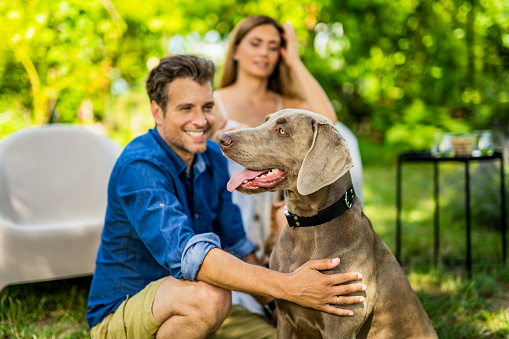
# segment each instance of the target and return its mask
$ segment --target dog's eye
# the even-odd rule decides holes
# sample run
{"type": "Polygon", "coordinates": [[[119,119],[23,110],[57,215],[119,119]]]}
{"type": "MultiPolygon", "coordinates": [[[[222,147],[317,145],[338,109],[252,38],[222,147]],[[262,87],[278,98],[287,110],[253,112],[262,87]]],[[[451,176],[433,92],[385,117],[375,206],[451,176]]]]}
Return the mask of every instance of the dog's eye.
{"type": "Polygon", "coordinates": [[[284,129],[281,127],[278,129],[278,133],[282,135],[284,135],[286,133],[284,129]]]}

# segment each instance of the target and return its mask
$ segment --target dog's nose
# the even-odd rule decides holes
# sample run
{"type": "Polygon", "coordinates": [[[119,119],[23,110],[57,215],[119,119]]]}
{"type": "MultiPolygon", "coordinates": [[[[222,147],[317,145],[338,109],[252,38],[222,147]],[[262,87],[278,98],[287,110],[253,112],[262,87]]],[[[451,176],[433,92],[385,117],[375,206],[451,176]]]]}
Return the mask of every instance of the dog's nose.
{"type": "Polygon", "coordinates": [[[228,148],[234,143],[234,139],[233,138],[228,132],[220,134],[218,138],[220,142],[220,147],[223,151],[224,150],[228,148]]]}

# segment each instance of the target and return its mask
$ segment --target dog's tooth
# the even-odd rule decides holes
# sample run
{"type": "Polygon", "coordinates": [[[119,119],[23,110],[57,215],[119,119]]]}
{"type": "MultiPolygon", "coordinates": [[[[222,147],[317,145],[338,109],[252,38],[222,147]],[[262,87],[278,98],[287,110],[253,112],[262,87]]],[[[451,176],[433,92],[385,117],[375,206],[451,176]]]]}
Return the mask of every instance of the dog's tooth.
{"type": "Polygon", "coordinates": [[[265,178],[266,176],[267,175],[262,175],[261,178],[265,178]]]}
{"type": "Polygon", "coordinates": [[[256,177],[255,178],[255,179],[259,179],[261,177],[258,176],[256,177]]]}
{"type": "Polygon", "coordinates": [[[248,182],[247,178],[246,180],[243,181],[244,184],[248,182]]]}
{"type": "Polygon", "coordinates": [[[279,169],[275,168],[273,170],[272,168],[272,173],[276,173],[279,172],[279,169]]]}
{"type": "Polygon", "coordinates": [[[269,176],[273,175],[273,174],[270,170],[267,174],[267,176],[269,176]]]}

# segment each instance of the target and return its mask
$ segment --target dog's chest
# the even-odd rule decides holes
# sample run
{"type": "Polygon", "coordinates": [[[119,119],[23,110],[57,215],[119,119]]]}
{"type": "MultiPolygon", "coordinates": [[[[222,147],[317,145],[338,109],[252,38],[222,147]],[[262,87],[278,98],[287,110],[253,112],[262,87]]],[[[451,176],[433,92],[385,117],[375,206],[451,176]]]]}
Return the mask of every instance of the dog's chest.
{"type": "Polygon", "coordinates": [[[358,328],[360,327],[364,318],[364,311],[357,306],[342,306],[342,308],[350,309],[354,310],[354,317],[340,317],[324,312],[302,307],[296,304],[282,300],[278,300],[278,307],[279,311],[278,322],[278,329],[284,334],[283,338],[300,338],[311,339],[316,338],[325,339],[348,338],[354,338],[358,328]]]}
{"type": "MultiPolygon", "coordinates": [[[[270,267],[275,270],[286,273],[289,273],[294,271],[309,260],[328,259],[336,257],[343,258],[352,254],[349,248],[352,241],[349,234],[345,232],[340,220],[333,220],[333,221],[323,225],[308,227],[287,227],[282,233],[272,253],[270,267]]],[[[345,265],[341,265],[333,272],[342,272],[345,265]]]]}

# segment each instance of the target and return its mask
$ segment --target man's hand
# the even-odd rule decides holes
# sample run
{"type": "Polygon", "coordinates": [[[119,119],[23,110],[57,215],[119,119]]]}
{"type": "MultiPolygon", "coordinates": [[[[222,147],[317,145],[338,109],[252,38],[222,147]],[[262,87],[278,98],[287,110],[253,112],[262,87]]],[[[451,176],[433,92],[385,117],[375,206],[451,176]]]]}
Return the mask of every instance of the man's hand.
{"type": "Polygon", "coordinates": [[[338,265],[340,260],[336,257],[335,259],[313,260],[307,262],[290,275],[290,280],[287,286],[286,293],[289,295],[283,299],[289,300],[302,306],[320,310],[329,313],[341,316],[350,316],[354,313],[350,310],[338,308],[337,305],[348,305],[363,302],[364,298],[360,296],[351,296],[341,297],[344,295],[366,290],[366,285],[360,283],[344,285],[339,285],[347,282],[361,279],[362,275],[358,273],[344,273],[329,275],[324,274],[318,271],[332,269],[338,265]]]}

